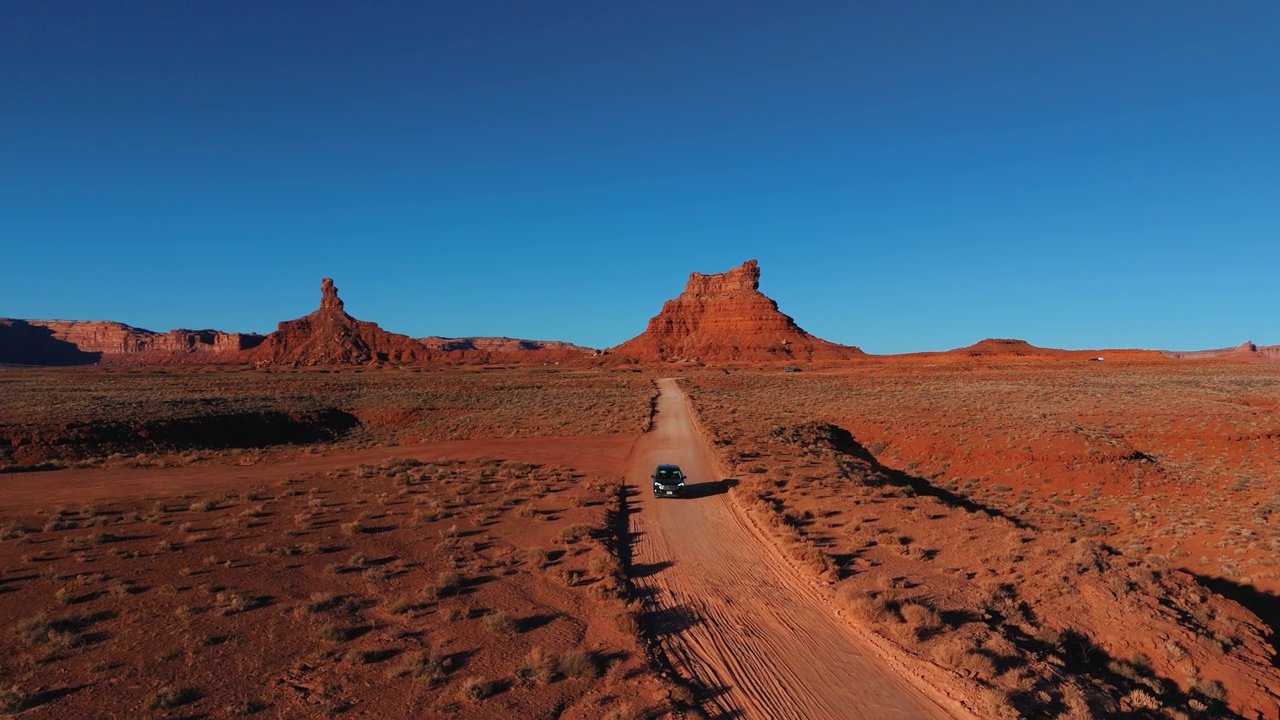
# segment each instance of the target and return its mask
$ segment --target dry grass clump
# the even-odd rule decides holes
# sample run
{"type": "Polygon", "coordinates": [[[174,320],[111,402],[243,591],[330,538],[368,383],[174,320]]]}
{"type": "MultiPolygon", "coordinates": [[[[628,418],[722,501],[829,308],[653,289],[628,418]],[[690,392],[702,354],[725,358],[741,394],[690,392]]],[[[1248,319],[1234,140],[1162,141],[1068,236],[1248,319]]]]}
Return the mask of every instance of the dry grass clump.
{"type": "Polygon", "coordinates": [[[557,662],[557,671],[566,678],[585,679],[593,679],[599,675],[599,664],[595,655],[591,652],[579,650],[574,650],[562,654],[557,662]]]}
{"type": "Polygon", "coordinates": [[[550,557],[547,551],[541,548],[524,548],[519,553],[520,559],[539,570],[545,569],[551,562],[550,557]]]}
{"type": "Polygon", "coordinates": [[[420,651],[412,651],[402,656],[399,662],[388,671],[388,676],[392,678],[408,677],[427,680],[432,682],[440,680],[452,669],[452,662],[446,657],[435,657],[420,651]]]}
{"type": "Polygon", "coordinates": [[[972,649],[962,641],[954,641],[937,645],[932,650],[933,659],[940,664],[957,672],[966,677],[974,678],[982,680],[992,680],[998,673],[998,669],[993,659],[984,653],[972,649]]]}
{"type": "Polygon", "coordinates": [[[472,702],[477,702],[496,694],[503,688],[500,682],[473,676],[464,680],[458,694],[461,699],[472,702]]]}
{"type": "Polygon", "coordinates": [[[874,593],[868,593],[849,587],[841,588],[838,596],[843,606],[856,617],[868,623],[875,625],[887,623],[895,617],[891,604],[884,598],[874,593]]]}
{"type": "Polygon", "coordinates": [[[503,636],[507,636],[515,634],[517,630],[517,623],[503,609],[495,612],[487,614],[482,618],[481,623],[489,630],[495,634],[503,636]]]}
{"type": "Polygon", "coordinates": [[[28,692],[18,685],[14,684],[0,691],[0,712],[7,713],[19,713],[27,709],[34,707],[38,704],[38,697],[36,693],[28,692]]]}
{"type": "Polygon", "coordinates": [[[200,693],[193,688],[166,686],[157,690],[150,699],[148,706],[151,710],[172,709],[193,702],[200,698],[200,693]]]}
{"type": "Polygon", "coordinates": [[[516,669],[515,676],[520,683],[526,685],[532,682],[543,684],[550,683],[555,677],[557,670],[557,659],[540,646],[534,646],[516,669]]]}
{"type": "Polygon", "coordinates": [[[433,599],[455,595],[462,587],[464,578],[458,573],[451,570],[444,570],[439,573],[435,582],[423,588],[423,595],[429,599],[433,599]]]}
{"type": "Polygon", "coordinates": [[[595,533],[595,529],[588,525],[582,524],[574,524],[566,527],[562,530],[559,537],[562,542],[566,544],[573,544],[583,539],[592,537],[595,533]]]}
{"type": "Polygon", "coordinates": [[[80,630],[89,622],[86,618],[76,615],[55,619],[50,618],[43,613],[18,621],[15,630],[21,640],[32,645],[46,645],[53,648],[65,649],[82,646],[86,640],[80,630]]]}
{"type": "Polygon", "coordinates": [[[920,603],[911,601],[900,604],[898,611],[907,627],[918,636],[922,636],[937,630],[942,627],[942,619],[936,610],[920,603]]]}
{"type": "Polygon", "coordinates": [[[350,636],[349,631],[333,623],[326,623],[317,630],[316,635],[321,639],[330,642],[338,643],[347,641],[350,636]]]}
{"type": "Polygon", "coordinates": [[[311,593],[309,600],[303,607],[309,612],[314,613],[321,612],[333,609],[339,606],[343,601],[343,597],[333,592],[321,591],[311,593]]]}

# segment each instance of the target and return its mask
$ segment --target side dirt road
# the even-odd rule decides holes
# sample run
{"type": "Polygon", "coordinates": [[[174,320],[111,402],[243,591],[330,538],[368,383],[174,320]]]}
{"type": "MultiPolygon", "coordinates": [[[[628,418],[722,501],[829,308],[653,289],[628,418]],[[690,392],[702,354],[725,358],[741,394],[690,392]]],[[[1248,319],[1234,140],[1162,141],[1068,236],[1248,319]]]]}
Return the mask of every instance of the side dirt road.
{"type": "Polygon", "coordinates": [[[729,502],[726,483],[716,475],[710,449],[698,436],[684,395],[673,379],[661,380],[654,430],[638,440],[627,467],[627,483],[640,489],[632,504],[632,563],[637,591],[645,598],[665,652],[675,669],[700,688],[707,710],[717,718],[933,718],[953,717],[924,693],[898,676],[863,642],[757,532],[729,502]],[[679,464],[690,479],[685,499],[652,498],[649,475],[659,462],[679,464]]]}

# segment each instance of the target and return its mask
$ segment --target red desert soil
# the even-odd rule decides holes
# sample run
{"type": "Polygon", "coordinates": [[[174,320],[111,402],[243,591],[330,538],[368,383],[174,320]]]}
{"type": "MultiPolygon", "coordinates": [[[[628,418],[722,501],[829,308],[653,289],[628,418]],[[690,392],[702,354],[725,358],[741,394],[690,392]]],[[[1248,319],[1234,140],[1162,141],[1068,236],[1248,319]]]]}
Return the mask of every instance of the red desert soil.
{"type": "Polygon", "coordinates": [[[372,717],[659,717],[680,706],[679,689],[656,676],[639,642],[635,613],[627,604],[611,518],[620,513],[618,475],[634,436],[446,443],[332,453],[261,466],[78,470],[10,475],[2,511],[6,541],[0,547],[0,590],[8,631],[0,638],[1,710],[43,717],[331,716],[348,713],[372,717]],[[476,456],[482,448],[518,460],[476,456]],[[75,497],[70,509],[58,499],[75,497]]]}
{"type": "Polygon", "coordinates": [[[265,716],[660,717],[709,711],[718,717],[972,714],[981,717],[1280,718],[1275,641],[1280,507],[1280,402],[1275,365],[1018,356],[859,359],[824,369],[674,368],[679,386],[654,381],[674,370],[507,368],[368,371],[336,368],[259,372],[245,367],[0,369],[0,484],[1,703],[32,717],[265,716]],[[646,477],[657,460],[681,462],[700,483],[688,501],[650,501],[646,477]]]}

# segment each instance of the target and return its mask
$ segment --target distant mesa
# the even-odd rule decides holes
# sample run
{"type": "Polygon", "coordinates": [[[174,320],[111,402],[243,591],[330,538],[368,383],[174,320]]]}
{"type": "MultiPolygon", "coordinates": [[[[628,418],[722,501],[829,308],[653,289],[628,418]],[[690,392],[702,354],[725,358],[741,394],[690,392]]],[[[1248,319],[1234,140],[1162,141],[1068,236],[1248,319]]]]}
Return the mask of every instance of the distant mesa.
{"type": "Polygon", "coordinates": [[[213,330],[196,330],[178,329],[160,333],[110,321],[22,320],[0,319],[0,362],[16,364],[71,365],[100,363],[113,364],[158,365],[238,361],[242,351],[255,347],[263,340],[263,336],[254,334],[226,333],[213,330]]]}
{"type": "Polygon", "coordinates": [[[553,351],[577,354],[593,354],[595,350],[565,342],[517,339],[504,337],[476,337],[450,338],[431,336],[417,340],[429,349],[441,352],[473,352],[503,354],[553,351]]]}
{"type": "Polygon", "coordinates": [[[103,353],[82,351],[76,344],[56,336],[54,329],[42,324],[20,320],[0,319],[0,363],[28,365],[81,365],[97,363],[103,353]]]}
{"type": "Polygon", "coordinates": [[[322,281],[320,308],[305,317],[279,323],[277,330],[266,337],[258,347],[246,354],[246,359],[256,363],[300,365],[356,365],[374,363],[403,364],[429,361],[428,349],[410,337],[385,331],[375,323],[358,320],[347,314],[332,279],[325,277],[322,281]]]}
{"type": "Polygon", "coordinates": [[[1167,351],[1162,354],[1168,357],[1180,360],[1215,359],[1243,361],[1248,362],[1275,362],[1280,361],[1280,345],[1264,346],[1259,346],[1251,341],[1247,341],[1237,347],[1197,351],[1167,351]]]}
{"type": "Polygon", "coordinates": [[[840,345],[815,337],[797,326],[793,319],[779,311],[776,302],[759,292],[760,268],[754,259],[721,274],[691,273],[683,293],[665,303],[660,313],[651,319],[643,333],[611,349],[610,354],[637,360],[690,361],[748,361],[752,362],[835,361],[865,356],[859,348],[840,345]]]}
{"type": "Polygon", "coordinates": [[[950,351],[956,354],[962,354],[974,357],[988,357],[992,356],[1015,357],[1030,357],[1056,355],[1061,355],[1066,351],[1036,347],[1024,340],[1012,339],[989,338],[980,341],[970,346],[950,351]]]}

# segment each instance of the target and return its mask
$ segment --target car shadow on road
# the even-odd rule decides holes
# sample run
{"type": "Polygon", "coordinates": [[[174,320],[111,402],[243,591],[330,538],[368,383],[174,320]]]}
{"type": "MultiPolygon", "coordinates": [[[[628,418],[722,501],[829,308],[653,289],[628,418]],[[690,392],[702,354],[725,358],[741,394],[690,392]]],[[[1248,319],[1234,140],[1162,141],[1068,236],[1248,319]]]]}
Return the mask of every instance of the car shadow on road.
{"type": "Polygon", "coordinates": [[[728,492],[730,488],[738,484],[738,480],[730,478],[720,480],[686,485],[685,499],[696,499],[724,494],[728,492]]]}

